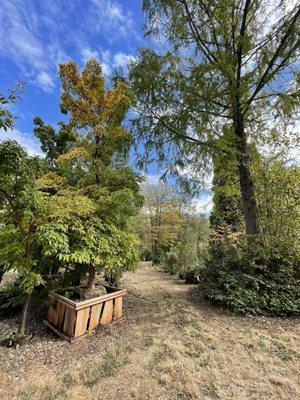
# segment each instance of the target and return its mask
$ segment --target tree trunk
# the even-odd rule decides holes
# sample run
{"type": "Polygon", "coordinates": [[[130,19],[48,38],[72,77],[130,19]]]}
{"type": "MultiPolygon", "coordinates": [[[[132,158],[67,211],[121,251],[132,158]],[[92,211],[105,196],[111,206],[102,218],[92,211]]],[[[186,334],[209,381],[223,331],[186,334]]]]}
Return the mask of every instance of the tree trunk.
{"type": "Polygon", "coordinates": [[[89,272],[87,286],[88,289],[94,289],[95,285],[96,267],[94,263],[90,263],[89,270],[89,272]]]}
{"type": "Polygon", "coordinates": [[[26,331],[26,326],[28,315],[29,308],[31,300],[32,293],[31,292],[27,294],[23,308],[21,316],[21,318],[19,326],[19,333],[25,335],[26,331]]]}
{"type": "Polygon", "coordinates": [[[151,256],[152,264],[155,265],[156,265],[158,260],[157,259],[157,247],[158,245],[157,240],[154,240],[152,243],[151,256]]]}
{"type": "Polygon", "coordinates": [[[246,229],[246,233],[250,235],[258,234],[260,231],[259,226],[259,222],[258,209],[254,191],[254,187],[249,164],[249,160],[241,161],[239,159],[239,178],[241,190],[243,207],[243,211],[246,229]]]}
{"type": "Polygon", "coordinates": [[[98,165],[100,157],[99,150],[99,148],[101,140],[99,136],[97,135],[95,135],[95,141],[94,158],[95,176],[96,184],[99,185],[100,183],[99,171],[98,170],[99,165],[98,165]]]}
{"type": "Polygon", "coordinates": [[[237,159],[238,157],[239,178],[241,193],[243,208],[243,212],[246,230],[247,235],[254,235],[260,233],[259,222],[259,217],[258,208],[255,196],[253,179],[252,178],[250,168],[250,157],[249,157],[246,139],[244,127],[243,116],[239,114],[235,120],[234,126],[236,137],[238,141],[238,147],[237,145],[238,154],[237,159]]]}

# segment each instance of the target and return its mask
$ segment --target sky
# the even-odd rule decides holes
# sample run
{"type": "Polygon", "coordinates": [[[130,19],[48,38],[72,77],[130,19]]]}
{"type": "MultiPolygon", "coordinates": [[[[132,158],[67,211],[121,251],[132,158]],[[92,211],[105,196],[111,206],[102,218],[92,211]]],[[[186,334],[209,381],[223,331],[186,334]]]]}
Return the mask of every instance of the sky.
{"type": "MultiPolygon", "coordinates": [[[[42,155],[39,145],[32,132],[34,116],[39,116],[48,124],[56,125],[58,121],[64,119],[59,110],[59,101],[60,87],[57,75],[58,64],[71,60],[76,61],[81,68],[90,57],[97,58],[102,65],[104,72],[108,77],[115,67],[125,67],[136,55],[137,49],[145,44],[142,28],[143,23],[142,6],[142,0],[1,0],[0,15],[0,91],[6,94],[8,89],[14,87],[19,80],[25,83],[25,89],[21,97],[10,109],[17,118],[15,128],[9,133],[0,132],[0,140],[11,138],[16,140],[27,149],[29,153],[42,155]]],[[[197,211],[206,213],[211,210],[211,193],[203,192],[201,198],[197,200],[197,211]]],[[[148,174],[154,179],[159,176],[160,172],[154,164],[149,169],[148,174]]]]}

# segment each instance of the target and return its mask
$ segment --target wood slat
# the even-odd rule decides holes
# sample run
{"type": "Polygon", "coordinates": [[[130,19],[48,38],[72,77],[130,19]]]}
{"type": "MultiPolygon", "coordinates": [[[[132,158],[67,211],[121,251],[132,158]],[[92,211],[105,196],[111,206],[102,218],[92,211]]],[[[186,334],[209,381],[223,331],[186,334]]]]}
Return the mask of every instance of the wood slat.
{"type": "Polygon", "coordinates": [[[54,311],[55,311],[53,307],[53,304],[51,304],[49,308],[47,318],[50,323],[53,323],[54,311]]]}
{"type": "Polygon", "coordinates": [[[63,304],[59,301],[57,302],[56,303],[56,307],[53,319],[53,325],[56,327],[60,326],[59,325],[59,320],[62,307],[63,308],[64,308],[63,304]]]}
{"type": "Polygon", "coordinates": [[[72,336],[74,335],[75,319],[75,310],[73,310],[70,308],[66,307],[64,322],[63,327],[63,333],[64,331],[67,335],[72,336]]]}
{"type": "Polygon", "coordinates": [[[101,318],[100,323],[103,324],[107,324],[111,322],[113,317],[113,300],[109,300],[104,303],[104,307],[101,318]]]}
{"type": "Polygon", "coordinates": [[[91,315],[89,325],[89,330],[93,330],[97,327],[98,323],[99,325],[101,312],[103,305],[103,303],[99,304],[98,304],[91,307],[91,315]]]}
{"type": "Polygon", "coordinates": [[[62,330],[63,328],[64,321],[66,310],[66,306],[62,303],[61,303],[59,311],[58,324],[58,326],[57,324],[59,330],[62,330]]]}
{"type": "Polygon", "coordinates": [[[102,303],[108,301],[106,300],[111,300],[115,298],[123,296],[127,294],[127,290],[125,289],[123,289],[116,292],[111,293],[98,297],[91,299],[90,299],[83,301],[77,302],[76,305],[75,309],[78,310],[79,310],[88,306],[92,306],[96,304],[102,303]]]}
{"type": "Polygon", "coordinates": [[[119,297],[114,299],[114,307],[113,316],[114,320],[122,317],[122,297],[119,297]]]}
{"type": "Polygon", "coordinates": [[[77,337],[82,335],[86,333],[88,320],[89,319],[90,309],[88,306],[87,308],[77,311],[76,321],[75,334],[74,336],[77,337]]]}

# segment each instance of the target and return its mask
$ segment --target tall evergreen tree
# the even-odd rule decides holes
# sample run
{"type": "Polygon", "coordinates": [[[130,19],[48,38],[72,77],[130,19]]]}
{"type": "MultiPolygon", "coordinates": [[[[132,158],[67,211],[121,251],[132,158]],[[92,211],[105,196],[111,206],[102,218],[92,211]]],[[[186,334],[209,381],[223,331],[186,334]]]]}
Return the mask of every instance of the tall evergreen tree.
{"type": "MultiPolygon", "coordinates": [[[[132,66],[130,74],[131,86],[137,97],[136,110],[139,115],[134,122],[138,139],[143,140],[146,150],[156,149],[161,162],[167,164],[171,172],[180,174],[183,170],[196,171],[210,162],[212,156],[223,154],[236,160],[246,233],[251,235],[260,233],[259,215],[251,167],[250,143],[268,144],[275,137],[271,128],[280,124],[282,129],[299,112],[300,80],[298,71],[300,6],[290,1],[244,0],[220,0],[207,2],[200,0],[145,0],[143,7],[147,17],[146,34],[160,38],[160,52],[149,49],[141,50],[139,58],[132,66]]],[[[150,158],[147,152],[145,159],[150,158]]]]}

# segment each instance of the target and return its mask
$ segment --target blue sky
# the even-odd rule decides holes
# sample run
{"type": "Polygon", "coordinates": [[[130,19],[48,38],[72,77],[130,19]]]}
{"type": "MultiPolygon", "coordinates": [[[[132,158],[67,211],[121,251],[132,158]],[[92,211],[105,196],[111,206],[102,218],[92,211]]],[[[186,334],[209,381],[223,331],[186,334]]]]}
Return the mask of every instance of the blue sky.
{"type": "MultiPolygon", "coordinates": [[[[39,116],[49,123],[54,124],[62,117],[58,109],[60,88],[57,76],[57,64],[73,59],[82,67],[87,58],[95,57],[102,63],[104,72],[109,75],[114,67],[125,66],[136,53],[137,48],[143,43],[141,1],[85,0],[2,0],[0,10],[0,57],[1,61],[0,90],[5,93],[7,89],[15,86],[17,81],[25,81],[25,91],[12,110],[17,117],[16,130],[9,135],[16,138],[31,151],[39,152],[39,147],[32,135],[32,121],[35,116],[39,116]]],[[[1,140],[4,136],[3,132],[0,136],[1,140]]]]}
{"type": "MultiPolygon", "coordinates": [[[[145,44],[142,29],[143,22],[142,7],[142,0],[9,0],[1,0],[0,13],[0,60],[1,64],[0,83],[0,91],[5,94],[9,88],[14,87],[19,80],[25,82],[25,89],[20,100],[11,108],[17,119],[14,130],[8,133],[0,132],[0,140],[7,138],[12,138],[18,141],[32,153],[41,154],[38,142],[32,133],[33,118],[38,115],[47,123],[55,125],[60,120],[64,118],[59,111],[59,100],[60,86],[57,77],[57,64],[73,59],[82,67],[87,59],[95,56],[101,63],[105,74],[109,75],[115,67],[125,67],[132,58],[136,56],[137,49],[145,44]]],[[[156,176],[160,174],[155,165],[149,168],[149,175],[156,176]]],[[[206,197],[205,193],[201,200],[204,205],[210,201],[210,196],[206,197]]]]}

